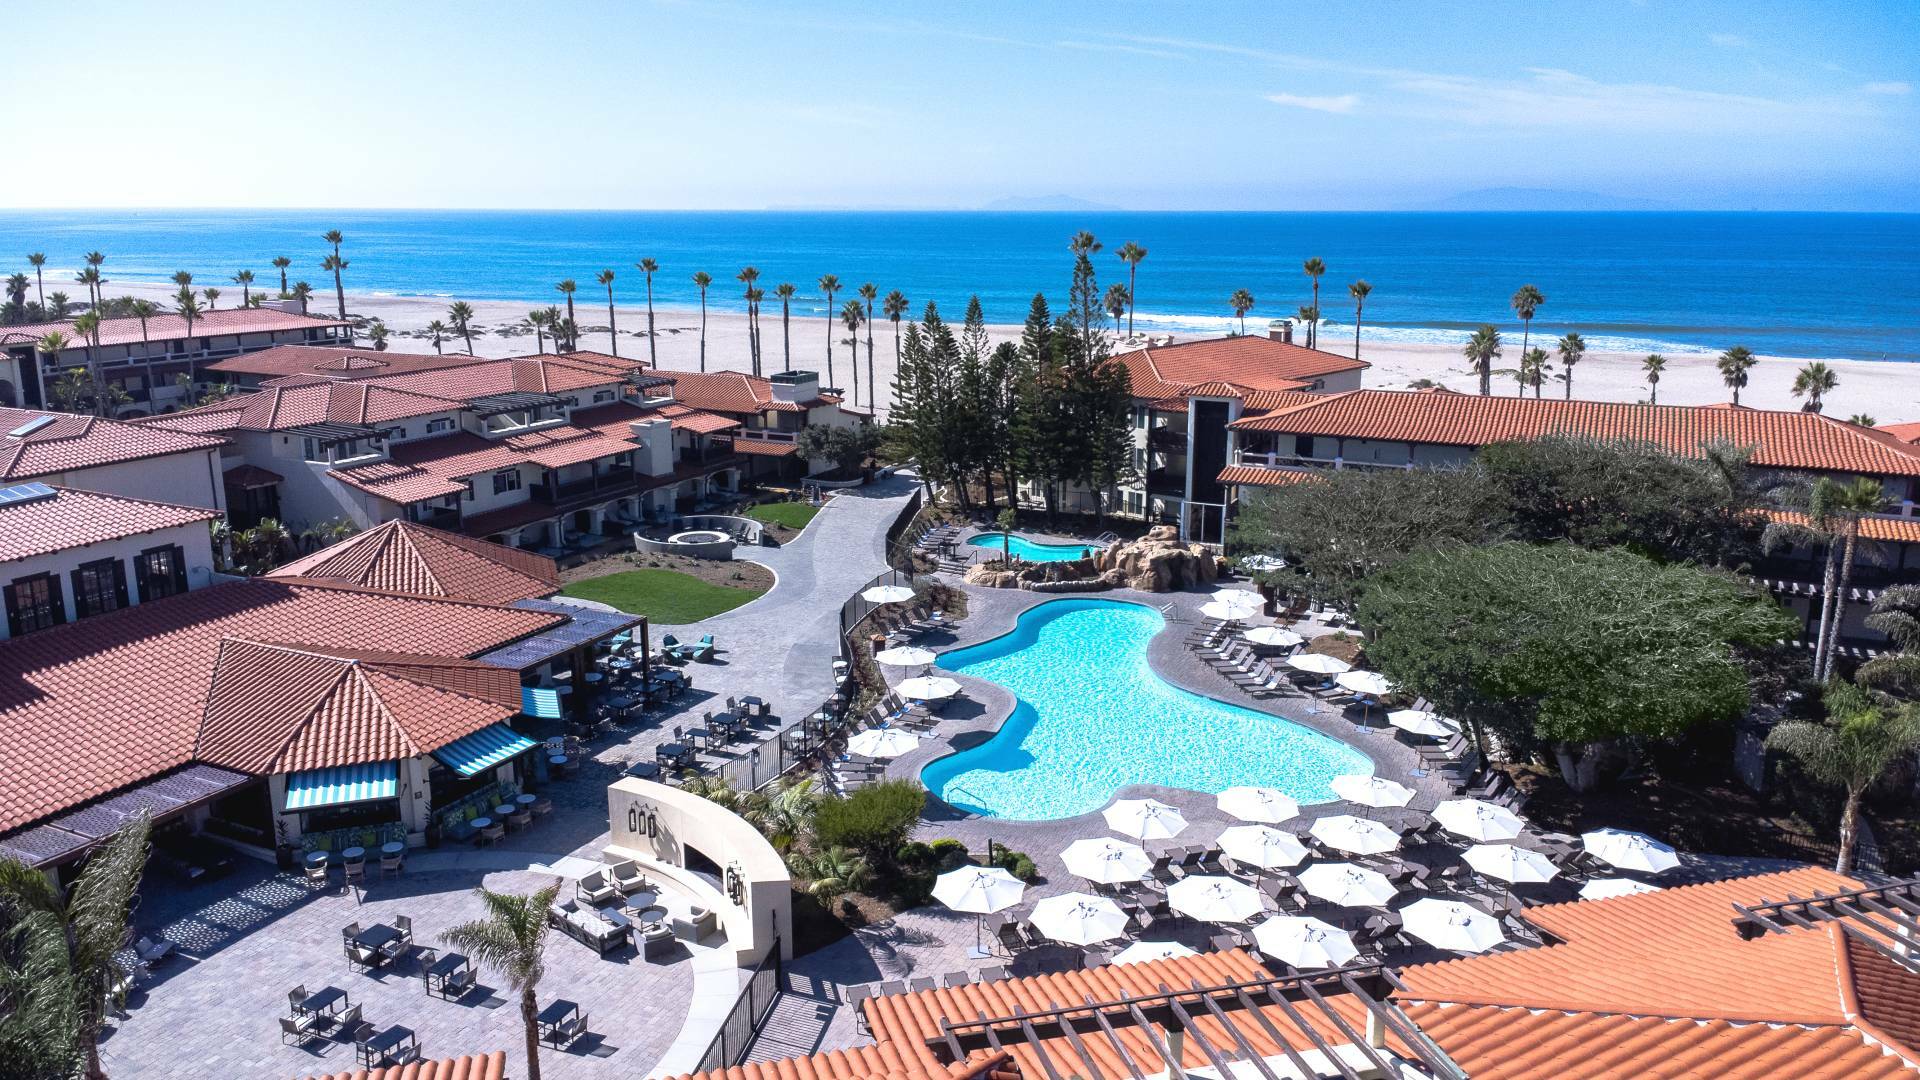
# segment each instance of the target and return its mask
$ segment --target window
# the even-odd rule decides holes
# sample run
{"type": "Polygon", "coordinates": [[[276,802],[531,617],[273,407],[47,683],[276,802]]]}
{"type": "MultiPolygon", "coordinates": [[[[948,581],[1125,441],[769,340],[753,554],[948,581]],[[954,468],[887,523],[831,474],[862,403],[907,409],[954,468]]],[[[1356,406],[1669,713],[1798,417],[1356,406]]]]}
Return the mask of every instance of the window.
{"type": "Polygon", "coordinates": [[[178,544],[145,549],[135,558],[136,579],[141,603],[147,602],[187,592],[186,566],[183,549],[178,544]]]}
{"type": "Polygon", "coordinates": [[[76,614],[79,619],[117,610],[128,605],[128,595],[124,562],[115,557],[83,564],[72,572],[76,614]]]}
{"type": "Polygon", "coordinates": [[[13,580],[5,589],[5,600],[10,634],[15,637],[61,624],[66,621],[64,601],[59,579],[49,572],[13,580]]]}
{"type": "Polygon", "coordinates": [[[1314,450],[1314,438],[1309,435],[1296,435],[1294,453],[1296,457],[1312,459],[1314,450]]]}
{"type": "Polygon", "coordinates": [[[389,441],[402,440],[407,437],[407,429],[404,427],[391,427],[382,430],[380,438],[389,441]]]}
{"type": "Polygon", "coordinates": [[[521,489],[521,478],[517,468],[502,470],[493,474],[493,491],[496,495],[521,489]]]}
{"type": "Polygon", "coordinates": [[[597,404],[600,403],[611,402],[616,399],[616,392],[610,389],[594,391],[592,401],[597,404]]]}
{"type": "Polygon", "coordinates": [[[454,422],[451,418],[441,417],[429,421],[427,427],[427,434],[433,434],[452,430],[454,422]]]}
{"type": "Polygon", "coordinates": [[[472,502],[475,498],[475,491],[473,481],[469,478],[462,481],[464,489],[463,501],[468,502],[472,502]]]}
{"type": "Polygon", "coordinates": [[[328,459],[326,446],[322,441],[306,436],[303,440],[303,456],[306,461],[316,463],[326,463],[328,459]]]}

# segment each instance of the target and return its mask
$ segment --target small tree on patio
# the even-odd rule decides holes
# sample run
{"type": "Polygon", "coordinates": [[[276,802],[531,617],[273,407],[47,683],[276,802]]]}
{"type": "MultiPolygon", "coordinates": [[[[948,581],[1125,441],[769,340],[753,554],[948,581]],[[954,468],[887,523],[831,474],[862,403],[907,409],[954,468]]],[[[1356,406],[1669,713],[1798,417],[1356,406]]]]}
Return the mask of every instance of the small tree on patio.
{"type": "Polygon", "coordinates": [[[547,912],[561,888],[558,879],[553,884],[528,895],[493,892],[484,888],[476,889],[487,910],[487,917],[448,929],[441,936],[442,941],[470,955],[480,963],[499,971],[519,993],[527,1063],[527,1080],[540,1080],[537,987],[544,974],[544,950],[549,930],[547,912]]]}
{"type": "Polygon", "coordinates": [[[823,850],[839,847],[851,848],[863,855],[876,867],[890,866],[895,852],[911,832],[925,805],[926,792],[918,783],[902,780],[893,780],[866,786],[841,799],[827,799],[817,809],[814,822],[815,835],[823,850]]]}
{"type": "Polygon", "coordinates": [[[1010,548],[1011,535],[1017,523],[1017,511],[1011,507],[1004,510],[998,515],[996,522],[1003,537],[1003,559],[1010,562],[1011,555],[1010,548]]]}
{"type": "Polygon", "coordinates": [[[807,882],[806,891],[824,904],[829,904],[846,893],[866,890],[874,878],[869,859],[845,847],[832,846],[816,854],[794,853],[788,856],[789,869],[797,876],[807,882]]]}
{"type": "Polygon", "coordinates": [[[1896,711],[1854,685],[1836,682],[1828,685],[1824,699],[1828,715],[1824,722],[1791,721],[1778,725],[1769,735],[1766,745],[1793,758],[1816,781],[1843,789],[1844,803],[1839,826],[1839,851],[1834,870],[1843,875],[1851,872],[1864,794],[1893,764],[1920,749],[1920,708],[1910,704],[1896,711]]]}
{"type": "Polygon", "coordinates": [[[878,431],[867,424],[848,427],[813,426],[802,430],[796,440],[800,455],[809,460],[824,459],[833,462],[835,469],[843,473],[850,473],[858,469],[865,458],[877,448],[879,441],[878,431]]]}

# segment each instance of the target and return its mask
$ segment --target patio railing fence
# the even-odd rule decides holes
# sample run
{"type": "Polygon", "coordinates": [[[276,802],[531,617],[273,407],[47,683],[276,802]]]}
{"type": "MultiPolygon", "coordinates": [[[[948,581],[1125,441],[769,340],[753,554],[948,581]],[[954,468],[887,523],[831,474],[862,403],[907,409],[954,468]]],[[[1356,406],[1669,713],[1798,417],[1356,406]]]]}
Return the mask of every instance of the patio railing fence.
{"type": "Polygon", "coordinates": [[[731,1067],[742,1062],[781,992],[782,980],[781,939],[776,936],[750,974],[746,983],[694,1071],[700,1073],[731,1067]]]}

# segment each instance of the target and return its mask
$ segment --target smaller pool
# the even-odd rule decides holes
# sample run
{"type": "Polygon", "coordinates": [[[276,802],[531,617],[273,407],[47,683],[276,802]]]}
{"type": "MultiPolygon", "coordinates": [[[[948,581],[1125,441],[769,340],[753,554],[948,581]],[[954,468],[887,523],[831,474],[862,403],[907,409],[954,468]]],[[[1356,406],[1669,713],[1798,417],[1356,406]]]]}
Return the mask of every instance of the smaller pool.
{"type": "Polygon", "coordinates": [[[1005,537],[997,533],[986,533],[971,538],[965,543],[984,549],[997,556],[1005,549],[1010,549],[1011,554],[1030,562],[1067,561],[1078,559],[1098,550],[1098,546],[1088,543],[1059,544],[1038,542],[1018,534],[1005,537]]]}

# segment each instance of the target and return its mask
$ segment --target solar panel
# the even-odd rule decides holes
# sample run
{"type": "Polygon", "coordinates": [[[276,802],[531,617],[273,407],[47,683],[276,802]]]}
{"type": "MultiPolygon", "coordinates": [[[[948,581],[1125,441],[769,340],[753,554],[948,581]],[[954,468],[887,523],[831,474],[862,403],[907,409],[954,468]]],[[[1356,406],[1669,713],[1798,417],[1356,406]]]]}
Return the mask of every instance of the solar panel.
{"type": "Polygon", "coordinates": [[[57,419],[54,415],[44,414],[30,420],[9,432],[7,437],[18,438],[23,438],[53,423],[57,419]]]}
{"type": "Polygon", "coordinates": [[[53,498],[57,493],[54,489],[43,483],[37,482],[27,482],[7,487],[0,488],[0,507],[18,505],[53,498]]]}

